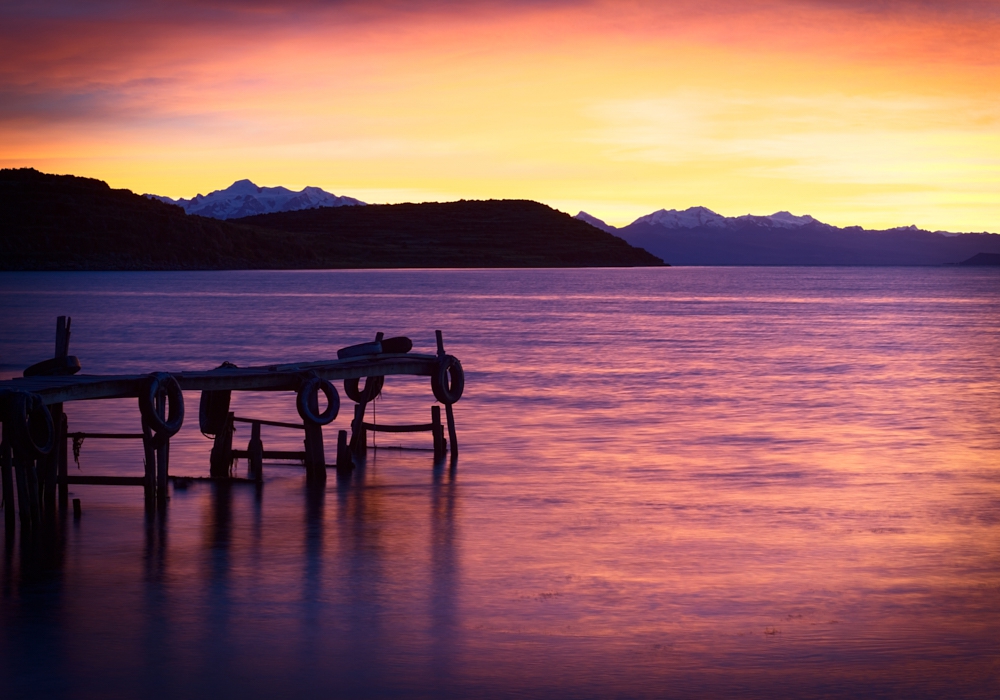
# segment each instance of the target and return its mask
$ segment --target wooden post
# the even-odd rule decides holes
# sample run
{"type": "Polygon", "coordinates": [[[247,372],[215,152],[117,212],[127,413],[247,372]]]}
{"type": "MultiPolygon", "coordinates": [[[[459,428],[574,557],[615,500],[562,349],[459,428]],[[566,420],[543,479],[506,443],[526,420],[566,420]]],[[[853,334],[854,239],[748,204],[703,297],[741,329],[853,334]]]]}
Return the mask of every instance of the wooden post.
{"type": "Polygon", "coordinates": [[[5,441],[0,442],[0,478],[2,481],[5,522],[5,527],[8,532],[12,532],[15,526],[15,501],[16,499],[14,490],[12,468],[12,451],[10,445],[5,441]]]}
{"type": "Polygon", "coordinates": [[[451,443],[451,458],[453,461],[457,459],[458,453],[457,439],[454,419],[453,408],[453,404],[446,404],[445,406],[449,439],[451,443]]]}
{"type": "MultiPolygon", "coordinates": [[[[322,426],[304,420],[305,438],[305,462],[307,481],[314,483],[324,482],[326,477],[325,457],[322,430],[322,426]]],[[[308,398],[309,408],[315,415],[319,415],[318,393],[312,393],[308,398]]]]}
{"type": "MultiPolygon", "coordinates": [[[[55,474],[54,484],[50,482],[50,486],[58,490],[58,498],[60,511],[65,513],[68,505],[68,455],[69,447],[67,435],[68,429],[68,422],[64,410],[63,404],[56,404],[51,407],[53,422],[56,431],[55,456],[53,462],[55,474]]],[[[68,357],[71,333],[71,318],[66,316],[58,316],[57,320],[54,353],[55,358],[68,357]]],[[[54,496],[48,500],[54,504],[54,496]]]]}
{"type": "Polygon", "coordinates": [[[50,409],[55,437],[52,451],[44,457],[38,460],[41,507],[45,517],[52,517],[55,512],[59,465],[61,460],[61,454],[65,449],[63,435],[64,417],[62,404],[53,404],[50,409]]]}
{"type": "Polygon", "coordinates": [[[250,475],[258,482],[262,482],[262,472],[263,446],[261,438],[261,424],[255,420],[251,425],[251,437],[247,449],[250,475]]]}
{"type": "Polygon", "coordinates": [[[336,465],[338,476],[342,476],[350,474],[354,466],[348,443],[348,436],[346,430],[338,430],[337,455],[336,465]]]}
{"type": "Polygon", "coordinates": [[[13,469],[15,474],[17,499],[17,506],[20,523],[23,531],[31,529],[29,497],[27,487],[27,478],[25,465],[23,457],[15,453],[13,456],[13,469]]]}
{"type": "Polygon", "coordinates": [[[63,412],[58,431],[58,439],[60,447],[58,466],[58,479],[59,507],[61,512],[65,512],[68,505],[68,453],[70,449],[70,445],[68,435],[68,418],[63,412]]]}
{"type": "Polygon", "coordinates": [[[153,445],[153,437],[151,429],[144,416],[142,422],[144,457],[144,495],[147,506],[152,506],[155,502],[156,472],[155,474],[156,462],[156,451],[153,445]]]}
{"type": "Polygon", "coordinates": [[[350,444],[352,454],[362,460],[365,458],[367,449],[367,431],[364,425],[364,418],[366,410],[366,404],[362,402],[355,405],[355,412],[354,419],[352,423],[352,432],[350,444]]]}
{"type": "Polygon", "coordinates": [[[443,428],[441,421],[440,406],[434,404],[431,408],[431,416],[434,456],[435,461],[443,457],[446,449],[443,428]]]}
{"type": "Polygon", "coordinates": [[[13,455],[13,463],[17,484],[18,506],[22,528],[26,531],[31,529],[39,523],[39,506],[37,482],[35,474],[35,459],[15,451],[13,455]]]}
{"type": "Polygon", "coordinates": [[[69,347],[71,318],[64,316],[58,316],[57,321],[54,358],[62,358],[67,356],[69,347]]]}
{"type": "MultiPolygon", "coordinates": [[[[165,504],[168,497],[169,443],[169,439],[165,439],[156,451],[156,495],[158,503],[165,504]]],[[[162,417],[166,417],[166,393],[162,391],[157,395],[156,404],[156,413],[162,417]]]]}
{"type": "Polygon", "coordinates": [[[41,503],[41,496],[38,475],[38,459],[30,457],[25,460],[25,471],[27,475],[27,487],[32,525],[38,526],[41,521],[40,509],[41,503]]]}
{"type": "Polygon", "coordinates": [[[232,459],[232,445],[234,429],[234,413],[230,412],[223,427],[216,435],[210,458],[210,475],[214,478],[228,478],[232,459]]]}

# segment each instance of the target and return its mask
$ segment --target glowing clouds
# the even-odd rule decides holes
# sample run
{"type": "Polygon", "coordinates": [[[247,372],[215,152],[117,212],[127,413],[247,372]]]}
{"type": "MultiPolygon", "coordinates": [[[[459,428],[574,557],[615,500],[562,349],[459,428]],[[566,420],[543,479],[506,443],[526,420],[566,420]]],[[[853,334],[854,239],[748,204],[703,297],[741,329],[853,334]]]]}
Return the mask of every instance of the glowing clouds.
{"type": "Polygon", "coordinates": [[[990,196],[1000,179],[1000,88],[1000,19],[989,3],[957,3],[943,9],[919,2],[881,3],[878,9],[817,1],[778,3],[572,3],[292,3],[186,3],[121,9],[116,3],[0,9],[0,164],[102,177],[116,186],[187,197],[247,177],[266,185],[314,186],[371,200],[528,197],[566,209],[584,209],[618,224],[657,208],[701,204],[727,214],[793,209],[838,223],[984,229],[1000,221],[1000,202],[990,196]]]}

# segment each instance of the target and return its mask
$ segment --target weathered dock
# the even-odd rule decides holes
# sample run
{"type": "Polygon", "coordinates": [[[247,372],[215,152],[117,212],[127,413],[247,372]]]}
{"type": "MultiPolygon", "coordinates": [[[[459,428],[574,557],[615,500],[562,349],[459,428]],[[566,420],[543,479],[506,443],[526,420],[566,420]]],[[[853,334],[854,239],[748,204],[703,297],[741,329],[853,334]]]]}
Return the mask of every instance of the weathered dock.
{"type": "Polygon", "coordinates": [[[450,454],[453,465],[458,453],[453,407],[464,390],[464,372],[458,359],[445,352],[441,331],[437,331],[436,354],[413,353],[409,338],[385,338],[380,332],[374,341],[339,349],[337,359],[242,367],[226,362],[213,370],[112,375],[81,375],[79,359],[68,354],[71,322],[68,317],[58,317],[54,357],[27,368],[24,377],[0,382],[0,418],[3,428],[0,458],[6,528],[14,530],[16,501],[23,529],[35,528],[45,517],[66,512],[69,484],[142,485],[148,507],[162,507],[168,495],[170,440],[185,422],[184,391],[200,391],[199,428],[214,440],[208,461],[210,479],[233,480],[232,467],[238,457],[247,459],[250,480],[262,482],[264,459],[291,459],[303,462],[308,484],[324,484],[328,466],[344,477],[365,460],[368,431],[431,432],[435,462],[450,454]],[[405,425],[383,425],[365,422],[366,407],[380,395],[387,376],[429,376],[434,399],[446,408],[444,425],[439,405],[431,405],[430,422],[405,425]],[[77,453],[84,439],[142,439],[145,464],[141,475],[73,476],[67,470],[70,451],[77,453]],[[136,398],[141,433],[70,432],[64,407],[68,402],[136,398]],[[237,416],[229,408],[233,391],[265,391],[292,392],[301,424],[237,416]],[[341,401],[333,381],[342,381],[345,393],[355,404],[349,431],[339,430],[336,461],[327,465],[322,430],[339,416],[341,401]],[[303,451],[265,451],[260,437],[263,425],[303,430],[303,451]],[[245,451],[232,447],[236,422],[251,424],[251,435],[245,451]],[[320,411],[320,396],[325,398],[326,409],[320,411]]]}

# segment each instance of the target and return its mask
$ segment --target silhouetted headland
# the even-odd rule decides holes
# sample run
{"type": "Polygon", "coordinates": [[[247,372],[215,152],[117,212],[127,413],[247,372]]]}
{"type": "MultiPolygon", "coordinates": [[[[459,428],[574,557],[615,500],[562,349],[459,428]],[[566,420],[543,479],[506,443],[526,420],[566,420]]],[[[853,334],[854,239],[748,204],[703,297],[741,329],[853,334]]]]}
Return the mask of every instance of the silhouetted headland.
{"type": "Polygon", "coordinates": [[[514,200],[467,201],[439,204],[412,204],[312,209],[226,221],[188,215],[179,207],[146,198],[126,190],[116,190],[96,179],[44,174],[32,169],[0,169],[0,270],[150,270],[507,267],[583,267],[662,266],[664,261],[614,236],[537,202],[514,200]]]}
{"type": "Polygon", "coordinates": [[[1000,253],[979,253],[959,263],[959,265],[966,266],[1000,266],[1000,253]]]}

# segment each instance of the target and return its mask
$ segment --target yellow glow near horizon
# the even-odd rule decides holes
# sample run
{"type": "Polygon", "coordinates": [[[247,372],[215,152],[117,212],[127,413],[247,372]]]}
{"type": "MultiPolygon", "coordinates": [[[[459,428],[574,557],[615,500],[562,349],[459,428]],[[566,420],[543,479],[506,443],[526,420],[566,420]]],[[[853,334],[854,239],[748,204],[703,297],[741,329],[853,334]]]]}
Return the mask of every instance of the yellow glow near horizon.
{"type": "Polygon", "coordinates": [[[967,3],[964,14],[934,14],[902,1],[879,14],[805,1],[744,4],[718,2],[704,12],[694,4],[613,3],[519,4],[504,12],[488,6],[458,15],[432,6],[411,13],[302,10],[303,16],[265,24],[256,16],[221,32],[206,21],[174,26],[140,18],[35,23],[39,47],[3,49],[0,78],[15,107],[0,110],[0,165],[92,176],[132,190],[187,198],[248,178],[260,185],[311,186],[373,202],[490,198],[533,198],[574,214],[579,208],[619,226],[656,209],[703,205],[727,215],[789,210],[835,224],[880,227],[914,224],[931,229],[1000,231],[1000,16],[989,3],[967,3]],[[144,30],[146,40],[109,44],[106,39],[144,30]]]}

